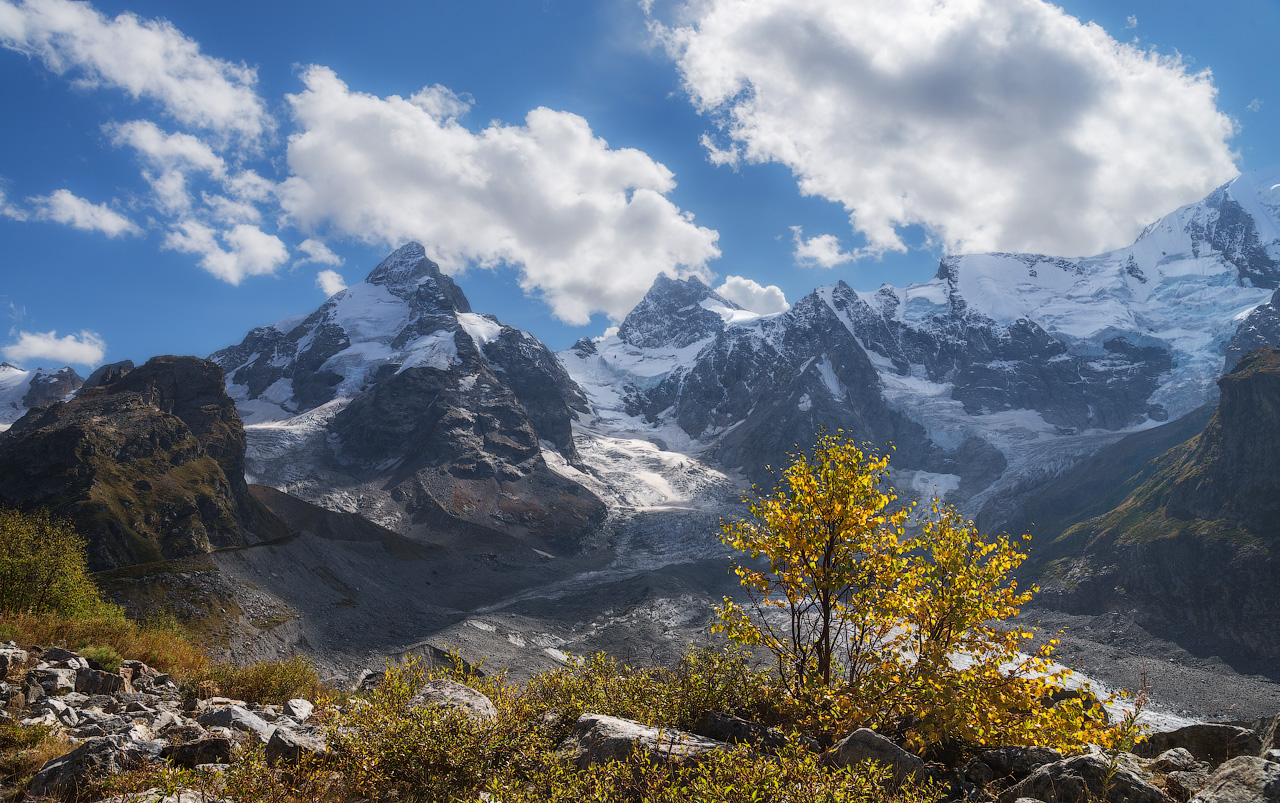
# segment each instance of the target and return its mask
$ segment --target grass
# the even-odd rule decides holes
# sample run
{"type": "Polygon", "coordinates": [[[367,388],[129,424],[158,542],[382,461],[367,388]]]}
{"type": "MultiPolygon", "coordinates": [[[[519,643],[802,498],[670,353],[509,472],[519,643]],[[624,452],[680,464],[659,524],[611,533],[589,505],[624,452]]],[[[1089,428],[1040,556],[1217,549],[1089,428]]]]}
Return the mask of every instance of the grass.
{"type": "Polygon", "coordinates": [[[74,747],[70,743],[55,736],[51,727],[42,725],[26,726],[7,720],[0,720],[0,801],[8,802],[21,799],[34,774],[49,761],[70,751],[74,747]]]}
{"type": "Polygon", "coordinates": [[[96,615],[71,618],[52,613],[30,614],[11,614],[0,616],[0,640],[13,640],[25,645],[60,646],[74,651],[86,648],[110,648],[119,656],[140,661],[180,679],[197,676],[206,671],[208,660],[203,650],[191,642],[172,620],[159,620],[149,623],[138,623],[127,619],[118,609],[96,615]]]}
{"type": "Polygon", "coordinates": [[[187,679],[186,685],[190,693],[199,693],[201,697],[222,696],[259,704],[281,704],[294,698],[317,699],[324,693],[316,669],[310,660],[303,656],[293,656],[282,661],[262,662],[246,666],[223,663],[209,665],[202,674],[187,679]]]}

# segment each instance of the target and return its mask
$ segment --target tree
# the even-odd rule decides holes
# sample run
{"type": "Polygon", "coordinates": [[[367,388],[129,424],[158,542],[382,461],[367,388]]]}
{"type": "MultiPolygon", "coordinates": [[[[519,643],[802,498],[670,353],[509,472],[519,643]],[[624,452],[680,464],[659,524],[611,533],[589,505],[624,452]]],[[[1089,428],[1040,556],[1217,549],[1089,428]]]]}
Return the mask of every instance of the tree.
{"type": "Polygon", "coordinates": [[[71,616],[95,610],[101,603],[96,586],[88,576],[84,540],[67,521],[51,518],[47,512],[22,513],[13,509],[0,508],[0,614],[51,612],[71,616]]]}
{"type": "Polygon", "coordinates": [[[775,655],[783,684],[797,701],[815,708],[830,727],[866,726],[895,731],[917,746],[951,740],[973,743],[1048,741],[1063,747],[1106,741],[1105,724],[1092,720],[1081,697],[1050,706],[1051,692],[1061,692],[1066,670],[1055,670],[1050,659],[1054,640],[1030,654],[1021,651],[1033,634],[1010,623],[1035,590],[1020,590],[1011,575],[1025,557],[1013,538],[985,536],[953,509],[936,500],[923,516],[913,504],[892,508],[896,498],[886,486],[890,462],[837,435],[821,437],[811,455],[795,454],[772,493],[751,498],[748,518],[722,522],[722,541],[768,566],[734,565],[749,602],[745,608],[725,597],[718,627],[737,642],[764,646],[775,655]],[[919,520],[919,534],[909,538],[905,528],[913,516],[919,520]]]}

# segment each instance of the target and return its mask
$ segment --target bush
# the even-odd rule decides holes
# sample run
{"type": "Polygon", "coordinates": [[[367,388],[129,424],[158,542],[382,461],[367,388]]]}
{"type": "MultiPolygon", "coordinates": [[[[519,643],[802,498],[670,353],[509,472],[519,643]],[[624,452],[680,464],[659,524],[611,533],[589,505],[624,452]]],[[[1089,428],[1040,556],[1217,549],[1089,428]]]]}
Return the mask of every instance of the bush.
{"type": "Polygon", "coordinates": [[[100,599],[97,588],[87,573],[84,540],[68,522],[53,518],[46,512],[23,513],[7,508],[0,508],[0,614],[53,613],[65,616],[92,615],[109,606],[100,599]]]}
{"type": "Polygon", "coordinates": [[[885,489],[889,459],[866,452],[840,436],[823,436],[809,455],[794,455],[777,488],[750,501],[750,518],[723,523],[723,541],[754,559],[767,558],[767,570],[741,565],[734,568],[751,602],[745,609],[727,598],[719,610],[721,629],[736,641],[764,646],[774,653],[784,687],[818,727],[838,736],[862,725],[901,737],[916,748],[946,744],[1040,743],[1066,750],[1108,739],[1108,730],[1073,702],[1047,707],[1043,701],[1061,688],[1064,673],[1051,670],[1052,641],[1032,656],[1019,651],[1033,634],[1009,623],[1035,590],[1020,590],[1011,575],[1026,556],[1008,536],[989,537],[936,499],[918,537],[908,539],[904,527],[916,505],[891,510],[895,497],[885,489]]]}
{"type": "Polygon", "coordinates": [[[75,651],[81,656],[93,661],[102,666],[105,671],[116,674],[124,662],[121,656],[112,646],[86,646],[75,651]]]}
{"type": "Polygon", "coordinates": [[[314,664],[304,656],[293,656],[282,661],[262,662],[244,666],[225,663],[208,666],[202,674],[184,679],[188,690],[204,696],[223,696],[259,704],[280,704],[295,698],[318,699],[322,688],[314,664]]]}

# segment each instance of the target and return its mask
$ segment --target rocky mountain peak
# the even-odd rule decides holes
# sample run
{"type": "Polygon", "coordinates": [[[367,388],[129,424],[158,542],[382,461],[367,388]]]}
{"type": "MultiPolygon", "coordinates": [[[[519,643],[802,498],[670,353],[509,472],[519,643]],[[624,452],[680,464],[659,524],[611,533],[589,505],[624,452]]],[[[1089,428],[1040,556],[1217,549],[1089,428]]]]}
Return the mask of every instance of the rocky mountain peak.
{"type": "Polygon", "coordinates": [[[619,328],[618,336],[626,343],[639,348],[681,348],[719,333],[724,327],[725,313],[741,310],[740,306],[720,296],[695,276],[682,280],[669,278],[665,273],[660,273],[643,299],[626,317],[619,328]]]}
{"type": "Polygon", "coordinates": [[[424,246],[417,242],[410,242],[394,251],[369,273],[365,280],[367,284],[385,287],[391,294],[406,300],[413,300],[442,309],[449,309],[459,312],[470,312],[471,308],[465,295],[450,277],[441,272],[439,265],[428,258],[424,246]]]}

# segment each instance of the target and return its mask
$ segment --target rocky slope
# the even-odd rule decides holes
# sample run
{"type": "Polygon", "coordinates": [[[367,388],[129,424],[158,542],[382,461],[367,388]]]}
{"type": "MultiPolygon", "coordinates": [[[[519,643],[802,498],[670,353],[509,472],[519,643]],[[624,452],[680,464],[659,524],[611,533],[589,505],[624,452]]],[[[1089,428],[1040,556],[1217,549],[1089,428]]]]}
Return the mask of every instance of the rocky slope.
{"type": "Polygon", "coordinates": [[[47,374],[43,368],[28,371],[4,361],[0,366],[0,431],[6,429],[31,408],[44,406],[67,399],[83,385],[84,381],[73,369],[67,366],[47,374]]]}
{"type": "MultiPolygon", "coordinates": [[[[1275,447],[1280,441],[1280,348],[1270,347],[1251,352],[1220,380],[1221,400],[1204,430],[1140,467],[1116,486],[1116,502],[1099,512],[1084,500],[1042,533],[1031,560],[1042,576],[1041,603],[1092,614],[1115,607],[1139,611],[1154,629],[1178,635],[1180,641],[1273,662],[1280,654],[1280,599],[1274,579],[1280,568],[1280,457],[1275,447]]],[[[1103,461],[1125,443],[1097,456],[1103,461]]]]}
{"type": "Polygon", "coordinates": [[[242,343],[211,356],[227,372],[227,387],[249,426],[249,474],[256,480],[336,510],[355,512],[404,534],[454,527],[465,542],[478,527],[555,550],[571,549],[604,518],[604,505],[580,485],[547,468],[544,449],[569,465],[578,461],[570,422],[586,401],[557,360],[537,339],[472,310],[462,291],[413,242],[390,255],[360,283],[336,294],[312,314],[253,330],[242,343]]]}
{"type": "Polygon", "coordinates": [[[99,569],[204,552],[286,534],[280,522],[250,496],[244,478],[244,432],[233,402],[225,395],[222,373],[215,364],[194,357],[157,357],[137,369],[120,365],[96,387],[86,389],[70,401],[33,408],[0,436],[0,502],[22,508],[44,507],[72,519],[88,540],[91,567],[99,569]]]}

